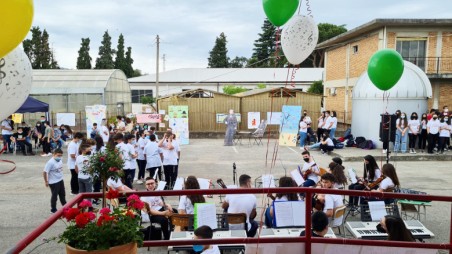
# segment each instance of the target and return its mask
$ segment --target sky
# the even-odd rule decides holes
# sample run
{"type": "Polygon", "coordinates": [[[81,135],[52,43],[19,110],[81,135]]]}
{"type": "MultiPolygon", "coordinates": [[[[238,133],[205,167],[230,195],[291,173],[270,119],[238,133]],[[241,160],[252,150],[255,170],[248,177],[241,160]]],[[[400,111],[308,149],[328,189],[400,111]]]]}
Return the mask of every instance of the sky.
{"type": "MultiPolygon", "coordinates": [[[[94,66],[103,34],[107,29],[112,39],[112,47],[116,48],[119,34],[124,34],[126,47],[132,46],[133,67],[145,73],[156,73],[156,35],[161,37],[160,52],[160,71],[182,68],[207,68],[207,59],[217,37],[223,31],[227,37],[228,56],[232,59],[238,56],[251,57],[254,42],[257,38],[265,17],[261,0],[93,0],[36,0],[33,25],[48,30],[50,37],[50,43],[61,68],[75,69],[81,38],[90,37],[90,54],[93,59],[92,65],[94,66]],[[163,53],[166,60],[163,64],[163,53]]],[[[377,0],[310,0],[313,18],[318,23],[345,24],[347,29],[351,29],[377,18],[452,18],[452,1],[448,0],[377,0]]],[[[306,1],[302,0],[300,14],[307,14],[306,1]]]]}

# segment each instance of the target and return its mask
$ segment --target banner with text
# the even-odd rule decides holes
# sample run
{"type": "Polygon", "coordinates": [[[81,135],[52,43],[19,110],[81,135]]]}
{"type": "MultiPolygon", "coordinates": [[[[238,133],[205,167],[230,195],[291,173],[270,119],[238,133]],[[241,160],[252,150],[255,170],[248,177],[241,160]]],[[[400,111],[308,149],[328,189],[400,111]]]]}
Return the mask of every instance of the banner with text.
{"type": "Polygon", "coordinates": [[[95,105],[91,106],[87,106],[85,107],[86,115],[86,121],[88,137],[92,130],[93,124],[93,123],[97,123],[98,127],[100,127],[102,122],[102,119],[106,118],[106,113],[107,107],[104,105],[95,105]]]}
{"type": "Polygon", "coordinates": [[[159,114],[137,114],[136,117],[136,121],[141,124],[142,123],[161,123],[162,121],[162,116],[159,114]]]}
{"type": "Polygon", "coordinates": [[[173,133],[176,134],[176,137],[180,144],[189,144],[189,131],[188,106],[184,105],[185,106],[169,106],[168,111],[169,121],[169,125],[168,127],[172,128],[173,133]]]}

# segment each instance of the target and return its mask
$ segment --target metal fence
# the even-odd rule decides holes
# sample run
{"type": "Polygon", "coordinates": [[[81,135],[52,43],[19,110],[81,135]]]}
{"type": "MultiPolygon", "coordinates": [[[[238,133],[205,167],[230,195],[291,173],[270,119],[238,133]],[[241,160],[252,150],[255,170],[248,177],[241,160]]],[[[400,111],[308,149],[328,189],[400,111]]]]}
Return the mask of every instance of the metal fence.
{"type": "Polygon", "coordinates": [[[403,57],[403,59],[412,63],[416,65],[420,68],[427,74],[452,74],[452,57],[403,57]]]}

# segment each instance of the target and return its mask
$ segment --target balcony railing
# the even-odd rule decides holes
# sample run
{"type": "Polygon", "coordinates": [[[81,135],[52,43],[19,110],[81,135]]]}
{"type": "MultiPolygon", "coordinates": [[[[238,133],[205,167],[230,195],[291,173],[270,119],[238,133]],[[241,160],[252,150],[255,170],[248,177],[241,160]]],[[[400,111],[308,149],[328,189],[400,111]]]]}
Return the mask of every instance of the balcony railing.
{"type": "Polygon", "coordinates": [[[452,74],[452,57],[403,57],[403,59],[412,63],[416,65],[422,69],[426,74],[452,74]]]}

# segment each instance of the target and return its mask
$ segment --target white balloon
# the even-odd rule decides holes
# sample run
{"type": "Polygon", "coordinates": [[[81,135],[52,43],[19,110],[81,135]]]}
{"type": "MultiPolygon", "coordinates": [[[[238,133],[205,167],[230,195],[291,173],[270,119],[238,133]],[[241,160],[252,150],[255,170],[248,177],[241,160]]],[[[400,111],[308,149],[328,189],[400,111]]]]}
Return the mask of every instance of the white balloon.
{"type": "Polygon", "coordinates": [[[281,39],[281,44],[284,54],[289,62],[294,65],[300,64],[302,62],[313,52],[317,44],[319,35],[318,28],[313,18],[305,16],[297,15],[290,19],[286,24],[282,32],[281,39]]]}
{"type": "Polygon", "coordinates": [[[27,98],[30,92],[32,84],[32,69],[31,64],[27,56],[21,48],[17,46],[17,48],[2,58],[0,58],[0,120],[4,119],[8,116],[16,112],[23,104],[27,98]]]}

